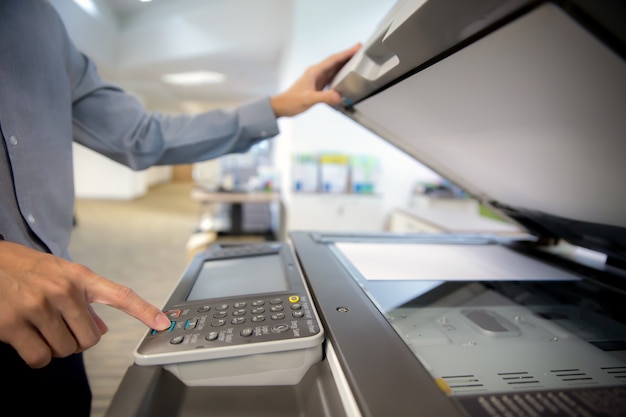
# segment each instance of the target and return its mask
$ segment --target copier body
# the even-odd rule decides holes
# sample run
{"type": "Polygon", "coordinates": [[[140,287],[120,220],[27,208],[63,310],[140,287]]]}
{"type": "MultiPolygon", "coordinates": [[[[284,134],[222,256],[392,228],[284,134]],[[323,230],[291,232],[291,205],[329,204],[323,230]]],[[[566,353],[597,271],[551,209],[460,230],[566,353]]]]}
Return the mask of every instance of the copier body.
{"type": "Polygon", "coordinates": [[[337,109],[426,165],[527,232],[525,238],[513,239],[489,235],[423,234],[341,234],[315,230],[290,232],[290,241],[326,336],[324,355],[299,382],[290,386],[228,386],[188,387],[159,366],[131,366],[111,406],[110,416],[210,415],[339,416],[385,417],[389,416],[622,415],[626,409],[626,255],[626,207],[623,186],[626,175],[626,9],[621,1],[439,0],[400,1],[381,22],[356,56],[346,65],[331,84],[345,99],[337,109]]]}

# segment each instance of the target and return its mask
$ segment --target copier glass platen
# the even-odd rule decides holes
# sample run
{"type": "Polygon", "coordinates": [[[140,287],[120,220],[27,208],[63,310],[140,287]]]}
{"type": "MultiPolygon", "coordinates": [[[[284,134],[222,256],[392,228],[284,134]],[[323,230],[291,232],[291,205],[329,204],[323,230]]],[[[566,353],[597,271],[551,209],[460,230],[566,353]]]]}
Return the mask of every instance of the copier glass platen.
{"type": "Polygon", "coordinates": [[[190,263],[163,309],[171,321],[171,327],[163,331],[149,330],[136,349],[134,356],[137,365],[162,365],[188,385],[268,385],[297,383],[312,364],[321,360],[323,331],[294,258],[288,246],[277,241],[242,245],[223,246],[217,245],[197,255],[190,263]]]}
{"type": "Polygon", "coordinates": [[[626,347],[626,326],[608,303],[602,308],[562,302],[564,295],[570,292],[572,301],[581,286],[581,277],[575,273],[557,268],[499,245],[453,245],[398,242],[338,242],[332,248],[351,270],[357,271],[354,275],[396,331],[446,392],[454,396],[481,393],[518,393],[530,387],[562,391],[572,387],[624,386],[626,375],[626,361],[623,352],[626,347]],[[383,259],[393,259],[392,252],[414,253],[404,261],[407,273],[393,276],[394,272],[388,270],[385,275],[371,276],[375,271],[368,270],[368,265],[380,265],[383,259]],[[454,260],[449,266],[443,266],[442,259],[454,260]],[[445,280],[436,280],[437,275],[446,275],[445,280]]]}

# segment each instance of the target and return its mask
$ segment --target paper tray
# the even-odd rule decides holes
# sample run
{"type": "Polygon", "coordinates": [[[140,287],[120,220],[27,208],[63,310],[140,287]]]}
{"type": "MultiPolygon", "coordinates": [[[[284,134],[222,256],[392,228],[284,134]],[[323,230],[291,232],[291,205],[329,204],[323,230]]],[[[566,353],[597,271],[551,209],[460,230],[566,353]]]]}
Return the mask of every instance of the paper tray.
{"type": "Polygon", "coordinates": [[[296,415],[303,417],[345,417],[345,413],[327,361],[324,360],[312,366],[302,380],[297,385],[265,386],[253,386],[191,387],[185,385],[173,375],[160,366],[141,366],[133,365],[129,367],[107,411],[106,417],[208,417],[213,416],[226,417],[255,416],[290,417],[296,415]]]}

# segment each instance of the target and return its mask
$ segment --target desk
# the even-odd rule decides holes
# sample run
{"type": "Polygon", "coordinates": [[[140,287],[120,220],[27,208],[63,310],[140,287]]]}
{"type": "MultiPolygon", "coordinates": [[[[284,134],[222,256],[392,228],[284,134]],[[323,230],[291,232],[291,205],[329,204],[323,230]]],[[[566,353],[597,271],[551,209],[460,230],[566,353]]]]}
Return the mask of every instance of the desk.
{"type": "MultiPolygon", "coordinates": [[[[276,192],[232,192],[212,191],[199,187],[195,187],[191,192],[191,199],[198,202],[204,207],[211,206],[215,207],[224,204],[231,204],[230,219],[231,224],[227,234],[234,235],[238,235],[247,234],[248,229],[253,229],[252,231],[257,233],[261,231],[273,234],[272,238],[278,239],[282,239],[284,235],[283,221],[284,217],[283,213],[284,211],[280,193],[276,192]],[[255,204],[263,205],[269,209],[269,213],[263,213],[270,216],[269,226],[268,230],[255,230],[254,226],[250,227],[250,221],[246,225],[246,217],[244,214],[244,205],[250,205],[255,204]]],[[[210,211],[215,214],[214,210],[210,211]]]]}

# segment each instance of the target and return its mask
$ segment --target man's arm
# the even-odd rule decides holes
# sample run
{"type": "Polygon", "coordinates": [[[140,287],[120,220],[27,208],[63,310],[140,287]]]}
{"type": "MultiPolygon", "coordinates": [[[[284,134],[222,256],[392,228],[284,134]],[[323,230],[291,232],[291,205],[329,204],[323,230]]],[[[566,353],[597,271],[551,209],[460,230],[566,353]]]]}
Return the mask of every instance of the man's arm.
{"type": "Polygon", "coordinates": [[[334,54],[317,64],[310,66],[300,78],[287,90],[269,98],[263,98],[231,108],[221,108],[197,114],[171,115],[147,113],[139,101],[123,90],[100,79],[92,61],[74,49],[71,60],[72,77],[79,78],[72,83],[75,87],[73,111],[74,135],[76,141],[116,161],[135,169],[144,169],[152,165],[192,163],[215,158],[226,154],[246,151],[255,144],[279,133],[276,118],[284,116],[294,116],[319,103],[338,105],[341,99],[336,91],[325,89],[336,73],[358,49],[358,44],[347,50],[334,54]]]}

